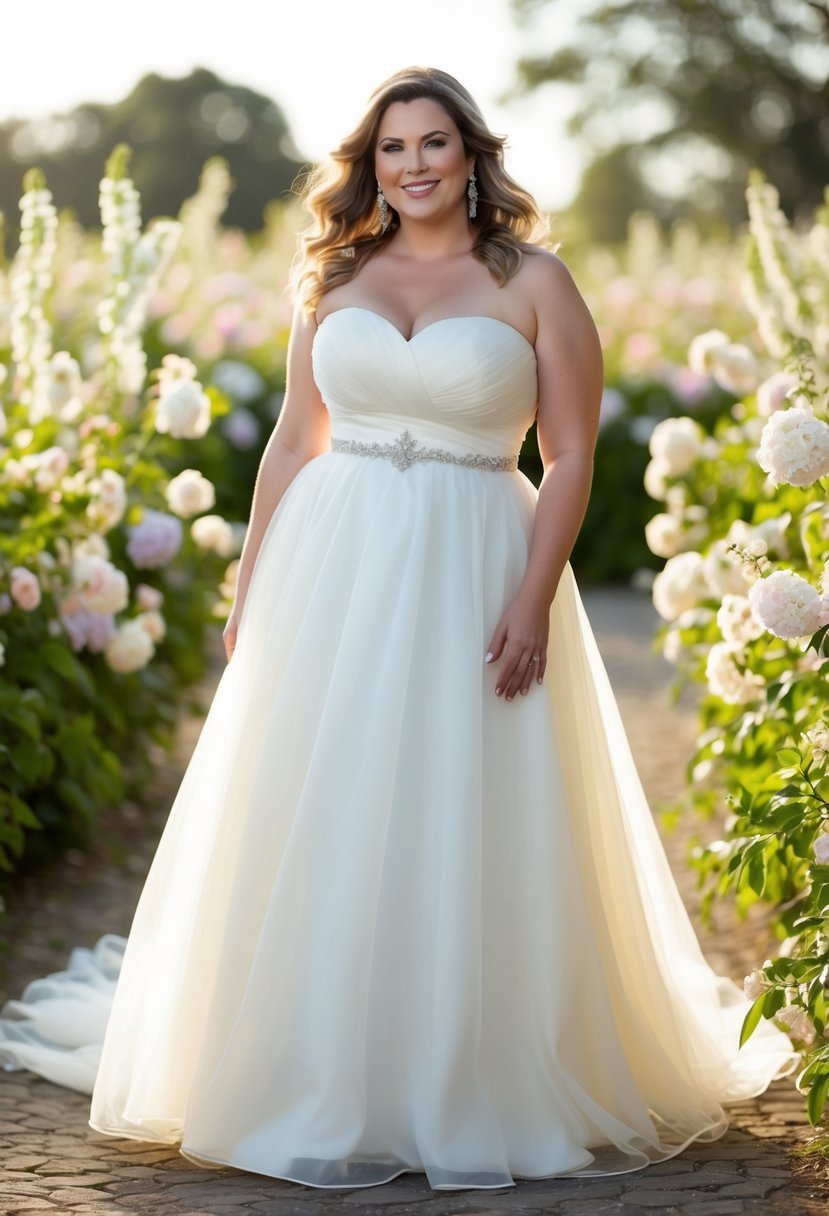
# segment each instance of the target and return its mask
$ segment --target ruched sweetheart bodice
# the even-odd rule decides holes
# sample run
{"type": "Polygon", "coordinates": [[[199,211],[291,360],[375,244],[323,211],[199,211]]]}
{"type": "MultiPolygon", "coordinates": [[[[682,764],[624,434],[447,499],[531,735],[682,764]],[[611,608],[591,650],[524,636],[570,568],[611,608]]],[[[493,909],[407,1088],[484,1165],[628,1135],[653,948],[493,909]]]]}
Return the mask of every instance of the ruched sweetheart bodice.
{"type": "Polygon", "coordinates": [[[504,321],[488,316],[456,316],[435,321],[408,339],[385,317],[369,309],[351,306],[330,312],[320,323],[312,346],[314,377],[330,413],[332,436],[346,438],[396,436],[404,427],[420,441],[496,455],[516,454],[537,410],[537,369],[534,348],[519,331],[504,321]]]}

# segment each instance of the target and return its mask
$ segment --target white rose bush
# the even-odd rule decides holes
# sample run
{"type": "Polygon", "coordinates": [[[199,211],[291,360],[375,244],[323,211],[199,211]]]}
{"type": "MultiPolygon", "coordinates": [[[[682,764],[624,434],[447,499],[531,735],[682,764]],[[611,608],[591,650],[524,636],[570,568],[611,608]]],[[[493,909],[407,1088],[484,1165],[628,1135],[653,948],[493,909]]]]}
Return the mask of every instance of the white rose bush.
{"type": "Polygon", "coordinates": [[[773,187],[753,174],[747,193],[750,220],[742,292],[757,333],[737,343],[719,329],[699,334],[689,345],[689,363],[740,398],[706,435],[695,419],[667,419],[652,432],[645,485],[662,507],[646,532],[651,551],[668,560],[652,584],[654,604],[665,623],[659,633],[664,655],[678,667],[679,679],[702,683],[701,731],[691,763],[686,802],[711,817],[727,805],[720,839],[694,849],[706,916],[716,898],[731,897],[741,915],[760,899],[769,905],[780,950],[746,977],[745,1042],[763,1017],[777,1021],[804,1055],[798,1079],[812,1124],[821,1120],[829,1093],[829,575],[829,197],[808,232],[794,233],[780,211],[773,187]]]}
{"type": "Polygon", "coordinates": [[[0,872],[30,867],[72,845],[88,842],[100,814],[138,791],[152,764],[152,744],[169,742],[183,691],[205,668],[207,624],[227,608],[228,559],[238,553],[245,528],[217,514],[215,485],[199,468],[201,439],[228,410],[227,397],[215,387],[202,388],[194,362],[147,341],[152,315],[184,229],[178,221],[158,218],[142,231],[140,199],[128,175],[128,150],[122,145],[110,157],[100,191],[102,230],[96,256],[72,261],[81,237],[71,235],[69,256],[60,251],[60,221],[42,174],[34,169],[24,179],[19,248],[7,268],[0,264],[0,872]],[[187,451],[187,468],[180,469],[182,448],[187,451]]]}

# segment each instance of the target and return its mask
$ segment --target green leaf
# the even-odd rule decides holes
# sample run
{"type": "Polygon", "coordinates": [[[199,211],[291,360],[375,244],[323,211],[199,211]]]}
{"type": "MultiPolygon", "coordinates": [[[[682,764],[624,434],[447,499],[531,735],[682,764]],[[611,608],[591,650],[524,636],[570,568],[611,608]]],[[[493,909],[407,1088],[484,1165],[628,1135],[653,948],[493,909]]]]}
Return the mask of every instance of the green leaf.
{"type": "Polygon", "coordinates": [[[800,752],[792,748],[783,748],[778,751],[776,756],[777,760],[781,767],[799,767],[801,763],[802,759],[800,752]]]}
{"type": "Polygon", "coordinates": [[[813,1082],[810,1088],[807,1099],[807,1115],[811,1125],[815,1126],[820,1118],[829,1093],[829,1067],[819,1080],[813,1082]]]}
{"type": "Polygon", "coordinates": [[[763,1017],[764,1007],[767,993],[763,993],[753,1002],[746,1015],[743,1022],[740,1035],[739,1046],[742,1047],[752,1034],[763,1017]]]}

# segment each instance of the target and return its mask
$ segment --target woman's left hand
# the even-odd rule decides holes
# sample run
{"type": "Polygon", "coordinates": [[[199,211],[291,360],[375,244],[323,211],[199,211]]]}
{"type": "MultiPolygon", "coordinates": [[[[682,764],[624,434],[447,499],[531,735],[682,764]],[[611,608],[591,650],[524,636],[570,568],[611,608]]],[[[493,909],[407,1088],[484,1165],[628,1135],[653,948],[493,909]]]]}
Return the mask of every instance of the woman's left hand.
{"type": "Polygon", "coordinates": [[[511,701],[517,692],[526,695],[534,677],[540,685],[545,672],[549,631],[549,606],[519,594],[512,601],[503,614],[493,634],[485,661],[489,663],[502,658],[496,684],[496,694],[505,696],[506,701],[511,701]]]}

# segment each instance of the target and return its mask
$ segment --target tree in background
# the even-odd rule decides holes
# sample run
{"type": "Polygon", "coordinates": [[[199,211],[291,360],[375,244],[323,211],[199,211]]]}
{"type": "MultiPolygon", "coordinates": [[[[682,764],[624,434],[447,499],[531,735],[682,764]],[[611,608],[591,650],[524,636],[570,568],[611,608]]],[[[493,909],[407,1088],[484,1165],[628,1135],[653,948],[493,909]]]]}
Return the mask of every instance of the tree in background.
{"type": "MultiPolygon", "coordinates": [[[[590,4],[579,19],[572,43],[519,61],[517,92],[527,92],[549,83],[576,86],[580,102],[569,123],[570,131],[588,141],[596,149],[573,205],[594,240],[623,241],[630,212],[646,208],[664,219],[685,216],[709,224],[714,216],[733,226],[743,219],[745,185],[750,169],[759,168],[777,187],[784,210],[796,218],[807,218],[821,201],[823,186],[829,178],[829,3],[825,0],[614,0],[590,4]]],[[[558,0],[511,0],[519,17],[529,21],[534,13],[556,4],[558,0]]]]}
{"type": "Polygon", "coordinates": [[[113,105],[86,103],[65,114],[38,120],[12,119],[0,125],[0,209],[12,225],[17,217],[21,181],[27,169],[36,164],[43,169],[56,198],[74,210],[83,226],[93,227],[99,223],[98,190],[100,167],[115,146],[124,141],[133,149],[133,177],[147,216],[176,215],[183,200],[195,192],[203,165],[212,155],[221,154],[236,183],[224,221],[249,232],[262,229],[267,201],[287,193],[303,162],[293,143],[283,113],[274,101],[246,87],[228,84],[206,69],[199,68],[183,79],[163,78],[153,72],[143,77],[125,99],[113,105]]]}

